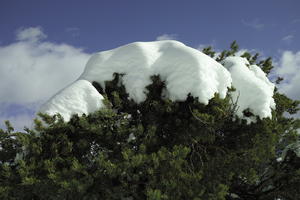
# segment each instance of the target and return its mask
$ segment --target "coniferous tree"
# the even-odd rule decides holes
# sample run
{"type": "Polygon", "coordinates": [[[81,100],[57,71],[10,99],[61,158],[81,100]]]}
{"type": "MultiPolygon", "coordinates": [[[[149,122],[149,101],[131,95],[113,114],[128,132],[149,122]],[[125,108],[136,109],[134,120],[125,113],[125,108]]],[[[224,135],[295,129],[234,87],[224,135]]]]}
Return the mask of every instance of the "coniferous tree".
{"type": "MultiPolygon", "coordinates": [[[[35,120],[35,128],[31,130],[26,128],[24,132],[15,132],[10,124],[6,122],[7,130],[0,130],[0,199],[115,199],[134,200],[138,199],[161,200],[180,200],[184,199],[203,200],[282,200],[297,199],[300,195],[300,159],[297,153],[297,130],[300,126],[299,120],[287,116],[286,113],[295,114],[298,110],[299,101],[292,100],[275,90],[274,98],[277,106],[272,113],[272,118],[258,119],[256,123],[247,124],[246,120],[237,118],[235,114],[237,107],[229,93],[225,99],[219,98],[218,94],[206,105],[199,103],[198,99],[189,95],[185,101],[172,101],[164,96],[165,82],[158,76],[152,76],[152,82],[147,88],[148,92],[146,100],[139,104],[129,99],[122,81],[123,74],[115,74],[114,79],[106,82],[104,89],[97,81],[92,84],[105,98],[106,107],[94,113],[82,116],[74,115],[68,123],[59,115],[51,116],[40,114],[40,118],[35,120]]],[[[251,64],[257,64],[268,74],[272,68],[271,58],[258,62],[258,54],[245,53],[243,57],[247,58],[251,64]]],[[[234,55],[238,50],[237,42],[233,42],[230,49],[221,53],[216,60],[221,61],[228,56],[234,55]]],[[[203,51],[213,57],[215,53],[210,47],[203,51]]]]}

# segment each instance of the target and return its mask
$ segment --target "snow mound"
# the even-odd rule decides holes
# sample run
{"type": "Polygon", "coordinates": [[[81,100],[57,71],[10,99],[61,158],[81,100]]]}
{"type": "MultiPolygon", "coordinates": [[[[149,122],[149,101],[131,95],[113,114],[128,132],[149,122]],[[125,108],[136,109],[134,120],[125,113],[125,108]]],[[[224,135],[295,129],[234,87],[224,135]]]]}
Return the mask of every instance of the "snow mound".
{"type": "Polygon", "coordinates": [[[94,112],[98,110],[104,106],[102,101],[103,97],[94,87],[91,83],[85,80],[78,80],[73,83],[53,96],[53,97],[40,108],[40,112],[45,113],[52,115],[60,113],[64,119],[68,122],[73,114],[77,114],[82,115],[83,113],[87,114],[88,113],[94,112]]]}
{"type": "Polygon", "coordinates": [[[246,58],[239,57],[227,57],[223,62],[224,67],[228,69],[231,74],[232,84],[236,91],[232,93],[233,101],[236,102],[238,107],[237,114],[240,118],[244,118],[250,122],[255,121],[255,118],[248,118],[244,116],[243,111],[247,109],[255,115],[259,116],[261,118],[271,117],[272,108],[275,108],[275,103],[273,97],[274,88],[274,84],[270,82],[265,73],[256,65],[250,65],[246,58]]]}
{"type": "Polygon", "coordinates": [[[166,89],[164,96],[174,101],[183,101],[187,98],[188,94],[198,98],[200,103],[207,104],[217,92],[221,98],[225,98],[229,87],[233,86],[238,90],[233,93],[234,102],[236,99],[238,108],[237,115],[245,119],[249,122],[255,121],[255,117],[245,117],[242,110],[249,109],[254,115],[258,115],[260,118],[271,117],[271,109],[275,107],[273,96],[274,85],[268,79],[263,71],[257,65],[250,65],[246,59],[239,57],[229,57],[224,60],[224,66],[208,56],[197,50],[187,46],[177,41],[165,40],[166,41],[144,42],[136,42],[114,49],[97,53],[92,56],[88,62],[83,73],[79,79],[53,97],[42,107],[40,111],[52,115],[59,112],[68,122],[72,114],[87,114],[97,110],[104,106],[102,102],[103,97],[98,93],[91,83],[94,81],[98,82],[104,88],[105,82],[113,79],[113,73],[123,74],[122,81],[131,99],[138,103],[142,102],[146,99],[147,91],[146,86],[152,83],[150,76],[159,75],[166,85],[166,89]]]}
{"type": "Polygon", "coordinates": [[[180,42],[170,41],[140,42],[132,43],[115,49],[94,54],[87,64],[84,72],[80,78],[90,81],[95,81],[99,83],[104,87],[104,82],[113,79],[113,73],[125,74],[123,77],[123,83],[129,95],[135,102],[140,103],[146,99],[147,91],[145,87],[151,83],[151,75],[160,75],[161,79],[165,81],[166,85],[166,96],[172,100],[185,100],[190,92],[191,96],[198,97],[201,103],[208,104],[209,99],[213,98],[215,93],[219,93],[221,98],[225,98],[227,92],[227,88],[231,86],[231,77],[227,70],[220,64],[208,56],[197,50],[187,46],[180,42]]]}

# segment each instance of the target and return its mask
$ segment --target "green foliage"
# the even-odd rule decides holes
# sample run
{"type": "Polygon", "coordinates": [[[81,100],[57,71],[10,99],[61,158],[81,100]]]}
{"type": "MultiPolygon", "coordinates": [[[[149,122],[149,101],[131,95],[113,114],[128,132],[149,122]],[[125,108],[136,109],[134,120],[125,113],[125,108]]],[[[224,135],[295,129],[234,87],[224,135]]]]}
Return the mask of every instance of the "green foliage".
{"type": "Polygon", "coordinates": [[[272,61],[271,57],[267,58],[266,60],[262,61],[259,63],[258,62],[259,67],[260,65],[262,69],[266,74],[269,74],[273,67],[272,62],[272,61]]]}
{"type": "Polygon", "coordinates": [[[226,58],[226,57],[230,56],[234,56],[237,52],[239,48],[239,47],[236,41],[233,41],[230,46],[230,50],[226,50],[222,51],[218,57],[217,56],[216,61],[220,62],[226,58]]]}
{"type": "Polygon", "coordinates": [[[202,52],[207,55],[213,58],[215,56],[215,52],[213,50],[211,46],[209,46],[207,47],[202,49],[202,52]]]}
{"type": "MultiPolygon", "coordinates": [[[[74,115],[69,122],[65,122],[60,115],[50,116],[41,113],[35,121],[34,130],[27,129],[23,132],[15,132],[10,124],[6,122],[7,130],[0,130],[0,199],[100,199],[115,200],[119,199],[132,200],[138,199],[159,200],[180,200],[184,199],[201,200],[229,200],[233,199],[254,200],[294,199],[299,196],[300,172],[300,158],[291,150],[287,151],[285,158],[280,162],[275,161],[285,147],[298,139],[297,130],[300,126],[299,120],[284,116],[286,112],[294,115],[298,110],[299,101],[294,101],[276,91],[274,96],[276,104],[272,119],[257,119],[257,123],[248,124],[245,120],[237,118],[235,114],[237,107],[230,94],[223,100],[217,95],[206,105],[199,103],[197,98],[189,95],[185,101],[173,101],[164,97],[165,83],[159,76],[152,76],[152,84],[146,87],[148,91],[146,100],[139,104],[129,99],[122,81],[122,74],[115,74],[113,81],[107,81],[104,88],[97,81],[92,84],[105,98],[106,107],[94,113],[81,116],[74,115]]],[[[222,53],[216,60],[222,60],[238,51],[238,43],[233,42],[229,50],[222,53]]],[[[258,63],[258,53],[253,56],[246,52],[243,56],[251,63],[258,63]]],[[[203,51],[213,57],[214,53],[210,47],[203,51]]],[[[262,62],[261,66],[267,66],[270,60],[262,62]]]]}

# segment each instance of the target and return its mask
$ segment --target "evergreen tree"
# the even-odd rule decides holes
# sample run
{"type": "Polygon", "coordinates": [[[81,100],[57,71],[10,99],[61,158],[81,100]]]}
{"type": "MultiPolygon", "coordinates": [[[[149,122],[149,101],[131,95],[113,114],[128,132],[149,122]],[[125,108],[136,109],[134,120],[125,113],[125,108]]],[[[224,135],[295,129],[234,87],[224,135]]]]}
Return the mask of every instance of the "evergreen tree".
{"type": "MultiPolygon", "coordinates": [[[[292,100],[275,90],[276,109],[272,113],[272,118],[258,119],[256,123],[247,124],[246,120],[237,118],[235,114],[237,107],[229,93],[225,99],[219,98],[218,94],[205,105],[199,102],[197,98],[189,95],[185,101],[173,101],[164,97],[165,84],[159,76],[153,76],[151,85],[147,86],[148,92],[146,101],[138,104],[129,99],[122,81],[122,74],[115,74],[114,79],[106,82],[104,89],[97,81],[92,84],[105,98],[106,107],[94,113],[81,116],[75,115],[66,123],[60,115],[50,116],[41,113],[35,121],[35,128],[31,130],[26,127],[25,132],[15,132],[10,124],[6,122],[7,130],[0,130],[0,199],[82,199],[167,200],[181,200],[185,199],[202,200],[280,200],[300,199],[300,159],[297,155],[297,130],[300,126],[300,121],[285,114],[295,114],[298,110],[299,101],[292,100]],[[283,154],[282,160],[277,159],[283,154]]],[[[271,58],[257,62],[258,54],[245,53],[243,57],[247,58],[250,63],[259,65],[268,74],[272,68],[271,58]]],[[[223,51],[216,60],[220,61],[238,52],[238,44],[233,42],[229,51],[223,51]]],[[[207,48],[203,51],[214,58],[215,54],[211,48],[207,48]]]]}

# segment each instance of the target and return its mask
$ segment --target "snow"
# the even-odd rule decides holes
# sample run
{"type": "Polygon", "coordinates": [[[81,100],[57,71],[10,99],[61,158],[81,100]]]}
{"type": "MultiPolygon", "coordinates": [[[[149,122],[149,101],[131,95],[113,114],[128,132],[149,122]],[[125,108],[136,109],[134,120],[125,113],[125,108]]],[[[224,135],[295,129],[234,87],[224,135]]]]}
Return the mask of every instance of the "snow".
{"type": "Polygon", "coordinates": [[[187,46],[182,43],[175,41],[168,40],[166,41],[144,42],[136,42],[108,51],[101,52],[93,55],[87,64],[84,72],[80,78],[90,81],[98,81],[104,88],[104,82],[113,79],[113,73],[125,74],[123,78],[123,82],[130,98],[139,103],[145,100],[147,91],[145,87],[151,83],[151,75],[160,75],[161,79],[166,82],[166,96],[172,100],[185,100],[189,92],[193,97],[198,97],[200,102],[206,104],[213,97],[215,93],[219,93],[221,98],[225,98],[227,91],[227,87],[231,87],[231,77],[227,70],[220,64],[208,56],[197,50],[187,46]]]}
{"type": "Polygon", "coordinates": [[[127,142],[130,142],[136,139],[135,135],[132,133],[130,133],[129,138],[128,136],[127,142]]]}
{"type": "Polygon", "coordinates": [[[284,159],[286,155],[288,150],[292,150],[296,155],[296,156],[300,158],[300,141],[297,141],[293,143],[288,145],[289,146],[286,146],[282,153],[281,157],[276,161],[280,160],[279,161],[279,162],[283,160],[284,160],[284,159]]]}
{"type": "Polygon", "coordinates": [[[271,112],[275,107],[275,103],[273,97],[274,88],[274,84],[270,82],[263,71],[256,65],[250,65],[246,58],[238,57],[227,57],[223,62],[224,67],[228,69],[231,75],[232,79],[232,84],[236,91],[232,93],[233,102],[237,102],[238,109],[236,113],[238,117],[246,119],[249,122],[255,122],[255,117],[246,117],[243,115],[243,111],[248,108],[253,114],[259,116],[261,119],[272,116],[271,112]]]}
{"type": "Polygon", "coordinates": [[[198,98],[201,103],[206,104],[214,97],[215,93],[219,94],[220,98],[225,98],[229,87],[233,86],[238,90],[233,93],[233,98],[238,102],[238,116],[246,119],[250,122],[256,120],[243,116],[243,110],[249,108],[252,113],[259,116],[260,118],[271,117],[271,109],[275,107],[273,96],[274,85],[269,81],[263,71],[257,65],[249,65],[246,59],[238,57],[229,57],[223,62],[224,66],[208,56],[197,50],[187,46],[177,41],[170,40],[147,42],[136,42],[107,51],[104,51],[94,54],[87,63],[84,71],[77,81],[61,91],[51,99],[41,108],[40,112],[45,112],[51,115],[59,113],[68,121],[73,113],[84,114],[88,114],[103,107],[102,97],[91,84],[94,81],[98,82],[104,88],[105,81],[113,80],[113,73],[124,74],[122,81],[131,99],[138,103],[142,102],[146,99],[147,91],[146,86],[151,84],[151,75],[159,75],[166,85],[166,89],[163,96],[174,101],[183,101],[187,98],[188,94],[198,98]]]}
{"type": "Polygon", "coordinates": [[[102,101],[103,97],[94,87],[91,83],[85,80],[78,80],[73,83],[53,96],[50,100],[43,105],[42,106],[39,111],[43,113],[48,113],[46,114],[53,115],[60,112],[65,121],[69,121],[73,114],[77,114],[82,115],[83,113],[87,114],[88,113],[94,112],[98,110],[104,106],[102,101]]]}

